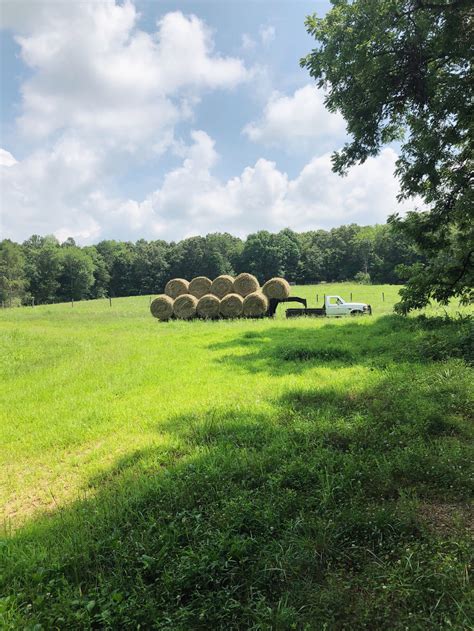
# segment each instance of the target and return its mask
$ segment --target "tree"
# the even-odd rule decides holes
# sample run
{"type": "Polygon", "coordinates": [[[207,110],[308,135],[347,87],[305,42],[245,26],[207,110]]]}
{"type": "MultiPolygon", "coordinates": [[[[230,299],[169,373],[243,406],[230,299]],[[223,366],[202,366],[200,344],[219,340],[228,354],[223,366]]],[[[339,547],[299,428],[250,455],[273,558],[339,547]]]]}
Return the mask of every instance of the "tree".
{"type": "Polygon", "coordinates": [[[89,293],[94,283],[94,265],[93,260],[87,251],[81,249],[69,243],[65,247],[61,249],[60,258],[60,263],[59,286],[57,293],[58,297],[63,301],[72,300],[80,300],[89,296],[89,293]]]}
{"type": "Polygon", "coordinates": [[[133,273],[133,265],[135,258],[135,247],[133,243],[129,242],[120,242],[112,240],[105,240],[96,245],[96,249],[105,261],[110,278],[109,285],[109,294],[112,296],[122,296],[135,295],[140,294],[133,273]]]}
{"type": "Polygon", "coordinates": [[[87,246],[83,248],[89,255],[93,262],[93,270],[94,282],[90,290],[90,294],[91,298],[102,298],[109,295],[109,290],[110,276],[105,259],[98,251],[95,246],[87,246]]]}
{"type": "Polygon", "coordinates": [[[50,235],[43,237],[34,235],[23,243],[23,250],[26,260],[25,271],[28,282],[28,288],[37,303],[46,303],[54,301],[57,296],[57,291],[59,287],[59,275],[61,270],[60,249],[57,239],[50,235]]]}
{"type": "Polygon", "coordinates": [[[277,233],[276,238],[276,244],[280,254],[282,275],[289,281],[294,282],[297,278],[299,269],[299,265],[301,257],[301,243],[299,237],[295,232],[288,228],[286,228],[277,233]]]}
{"type": "Polygon", "coordinates": [[[20,246],[8,239],[0,242],[0,303],[10,306],[15,302],[19,302],[24,297],[26,280],[25,275],[25,260],[20,246]]]}
{"type": "Polygon", "coordinates": [[[240,258],[238,271],[245,271],[254,274],[261,283],[273,277],[283,275],[283,252],[277,236],[266,231],[262,230],[254,234],[249,235],[244,245],[240,258]]]}
{"type": "Polygon", "coordinates": [[[169,269],[168,256],[169,245],[163,241],[146,242],[145,240],[139,240],[135,245],[135,251],[136,255],[133,264],[133,273],[135,280],[135,284],[139,289],[139,293],[144,294],[150,294],[163,292],[168,278],[169,269]]]}
{"type": "Polygon", "coordinates": [[[344,116],[351,139],[333,158],[333,169],[342,175],[352,166],[378,153],[384,144],[394,141],[401,143],[396,171],[401,187],[400,200],[420,196],[427,208],[424,212],[410,212],[405,219],[395,216],[390,219],[391,224],[415,244],[426,260],[404,269],[409,277],[397,309],[401,312],[424,306],[433,298],[445,304],[455,295],[465,302],[473,299],[474,222],[473,217],[473,153],[471,140],[473,83],[470,79],[474,23],[471,0],[332,0],[333,7],[324,18],[307,17],[307,31],[317,39],[317,47],[300,62],[327,92],[326,105],[331,112],[339,111],[344,116]]]}

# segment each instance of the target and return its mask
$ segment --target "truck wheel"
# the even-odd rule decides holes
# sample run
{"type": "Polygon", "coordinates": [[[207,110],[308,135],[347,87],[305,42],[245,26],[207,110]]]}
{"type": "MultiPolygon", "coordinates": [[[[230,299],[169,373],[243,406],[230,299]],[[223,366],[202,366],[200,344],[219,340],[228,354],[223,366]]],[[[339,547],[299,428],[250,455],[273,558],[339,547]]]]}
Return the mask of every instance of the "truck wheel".
{"type": "Polygon", "coordinates": [[[354,317],[355,316],[359,316],[363,315],[363,312],[359,310],[355,310],[350,312],[350,315],[354,317]]]}

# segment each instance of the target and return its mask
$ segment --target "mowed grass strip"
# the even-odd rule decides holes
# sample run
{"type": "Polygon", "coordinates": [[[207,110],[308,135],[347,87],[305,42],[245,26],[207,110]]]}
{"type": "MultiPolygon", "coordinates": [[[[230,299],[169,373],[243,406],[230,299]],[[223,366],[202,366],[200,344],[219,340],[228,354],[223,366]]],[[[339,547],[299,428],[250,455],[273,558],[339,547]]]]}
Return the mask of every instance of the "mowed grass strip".
{"type": "Polygon", "coordinates": [[[5,629],[35,628],[276,629],[380,629],[469,628],[473,617],[469,570],[472,547],[472,379],[473,339],[468,310],[450,320],[441,308],[411,319],[389,315],[399,288],[342,285],[292,288],[315,306],[315,294],[333,293],[373,304],[373,318],[284,320],[282,311],[275,320],[161,323],[150,317],[147,297],[97,301],[0,312],[1,350],[0,430],[1,502],[5,509],[5,535],[0,548],[0,623],[5,629]]]}

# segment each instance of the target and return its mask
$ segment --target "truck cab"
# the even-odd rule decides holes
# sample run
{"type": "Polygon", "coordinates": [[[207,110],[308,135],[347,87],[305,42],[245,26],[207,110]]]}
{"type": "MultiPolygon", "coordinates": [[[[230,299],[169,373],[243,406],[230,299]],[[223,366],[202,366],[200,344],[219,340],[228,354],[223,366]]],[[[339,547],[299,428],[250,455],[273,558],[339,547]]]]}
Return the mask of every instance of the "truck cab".
{"type": "Polygon", "coordinates": [[[358,315],[371,314],[371,306],[365,303],[347,302],[339,296],[335,295],[326,295],[324,307],[325,311],[325,315],[329,317],[349,315],[358,315]]]}

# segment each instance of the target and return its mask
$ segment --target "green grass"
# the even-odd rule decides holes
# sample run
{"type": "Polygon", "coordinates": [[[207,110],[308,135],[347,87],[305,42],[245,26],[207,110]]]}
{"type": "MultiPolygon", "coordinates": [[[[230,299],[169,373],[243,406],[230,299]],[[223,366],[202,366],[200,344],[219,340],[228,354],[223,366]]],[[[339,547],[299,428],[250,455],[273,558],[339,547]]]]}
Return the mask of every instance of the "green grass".
{"type": "Polygon", "coordinates": [[[149,296],[100,301],[0,311],[0,504],[5,507],[4,536],[0,544],[0,627],[7,629],[279,629],[469,629],[473,626],[472,591],[469,580],[473,528],[472,367],[474,348],[469,309],[433,309],[406,319],[390,314],[398,288],[342,285],[294,288],[293,294],[308,297],[315,307],[315,294],[333,293],[373,304],[375,316],[362,318],[284,320],[283,309],[275,320],[159,323],[148,314],[149,296]]]}

